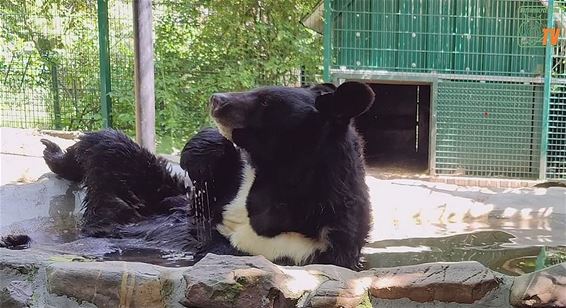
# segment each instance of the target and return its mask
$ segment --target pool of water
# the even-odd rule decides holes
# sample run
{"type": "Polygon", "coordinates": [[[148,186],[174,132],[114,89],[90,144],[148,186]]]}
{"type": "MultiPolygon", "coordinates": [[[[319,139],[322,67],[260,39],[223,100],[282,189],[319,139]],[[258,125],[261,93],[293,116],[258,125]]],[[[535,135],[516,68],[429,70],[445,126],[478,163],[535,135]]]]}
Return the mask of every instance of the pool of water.
{"type": "MultiPolygon", "coordinates": [[[[443,262],[476,261],[495,271],[510,275],[519,275],[535,271],[537,259],[543,249],[547,255],[546,260],[559,257],[566,262],[566,245],[560,244],[551,244],[536,246],[526,246],[518,245],[513,241],[517,238],[510,233],[498,230],[480,231],[443,237],[427,238],[417,238],[394,240],[384,240],[369,244],[364,250],[365,268],[380,267],[392,267],[406,265],[411,265],[432,262],[443,262]]],[[[544,258],[540,258],[543,263],[544,258]]]]}
{"type": "MultiPolygon", "coordinates": [[[[382,267],[391,267],[432,262],[440,262],[477,261],[496,271],[510,275],[518,275],[534,271],[536,267],[536,261],[543,248],[547,254],[547,258],[558,255],[561,261],[566,261],[566,244],[563,238],[553,237],[548,228],[560,228],[566,221],[565,215],[553,214],[546,230],[511,228],[504,230],[478,230],[454,235],[443,226],[437,226],[439,235],[432,237],[397,239],[385,239],[368,244],[364,249],[365,268],[382,267]]],[[[6,234],[14,230],[29,234],[33,240],[32,246],[37,249],[61,253],[68,253],[92,258],[98,260],[109,260],[143,262],[172,267],[189,266],[194,264],[192,256],[182,251],[168,250],[148,246],[143,241],[124,239],[104,239],[80,238],[79,231],[80,214],[67,213],[65,216],[43,217],[21,221],[0,228],[0,234],[6,234]]]]}
{"type": "MultiPolygon", "coordinates": [[[[475,260],[496,271],[511,275],[517,275],[535,271],[538,257],[543,249],[549,259],[566,261],[566,216],[561,210],[546,215],[509,215],[503,210],[492,210],[486,215],[472,219],[449,219],[443,223],[436,223],[432,220],[426,221],[423,210],[417,219],[411,213],[394,219],[383,216],[375,216],[384,220],[375,224],[371,243],[364,249],[365,267],[390,267],[431,262],[451,262],[475,260]]],[[[173,267],[193,265],[194,261],[191,255],[185,252],[152,247],[140,240],[81,238],[79,230],[80,222],[80,204],[83,195],[79,188],[52,178],[37,183],[2,187],[3,198],[0,207],[0,235],[20,233],[30,235],[33,240],[32,245],[35,249],[83,256],[99,260],[114,260],[144,262],[173,267]],[[47,190],[59,191],[51,197],[44,200],[40,197],[32,200],[30,196],[43,194],[47,190]]],[[[378,214],[383,214],[385,209],[381,208],[378,214]]],[[[395,192],[396,197],[404,194],[395,192]]]]}
{"type": "MultiPolygon", "coordinates": [[[[384,235],[371,243],[364,249],[365,267],[391,267],[432,262],[478,261],[493,270],[510,275],[519,275],[536,270],[537,256],[540,263],[546,261],[547,265],[566,261],[566,215],[554,212],[549,215],[532,215],[525,217],[515,215],[511,217],[504,211],[497,210],[477,219],[465,219],[455,222],[424,224],[414,220],[390,225],[390,229],[381,231],[384,235]],[[404,237],[395,237],[400,233],[404,237]]],[[[374,233],[381,233],[378,228],[374,233]]]]}

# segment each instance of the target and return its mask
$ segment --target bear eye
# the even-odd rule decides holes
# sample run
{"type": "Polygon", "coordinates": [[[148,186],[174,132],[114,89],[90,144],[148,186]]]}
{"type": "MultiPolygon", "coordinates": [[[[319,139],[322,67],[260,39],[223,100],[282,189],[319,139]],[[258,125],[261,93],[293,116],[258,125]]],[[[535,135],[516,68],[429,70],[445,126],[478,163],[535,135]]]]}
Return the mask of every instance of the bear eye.
{"type": "Polygon", "coordinates": [[[267,107],[269,105],[267,100],[262,100],[260,104],[262,105],[260,106],[267,107]]]}

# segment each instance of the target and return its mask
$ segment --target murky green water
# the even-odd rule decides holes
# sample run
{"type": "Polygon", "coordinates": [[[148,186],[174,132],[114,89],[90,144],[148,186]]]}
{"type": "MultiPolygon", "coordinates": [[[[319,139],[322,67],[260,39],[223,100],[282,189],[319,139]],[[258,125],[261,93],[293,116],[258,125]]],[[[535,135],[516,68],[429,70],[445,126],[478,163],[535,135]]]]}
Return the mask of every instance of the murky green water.
{"type": "Polygon", "coordinates": [[[497,230],[495,231],[481,231],[444,237],[404,239],[400,240],[386,240],[372,243],[364,249],[365,263],[365,268],[380,267],[390,267],[435,262],[477,261],[495,271],[510,275],[519,275],[535,271],[537,258],[541,253],[542,248],[548,253],[547,259],[558,258],[565,262],[566,246],[562,245],[552,246],[518,246],[514,244],[515,236],[504,231],[497,230]]]}

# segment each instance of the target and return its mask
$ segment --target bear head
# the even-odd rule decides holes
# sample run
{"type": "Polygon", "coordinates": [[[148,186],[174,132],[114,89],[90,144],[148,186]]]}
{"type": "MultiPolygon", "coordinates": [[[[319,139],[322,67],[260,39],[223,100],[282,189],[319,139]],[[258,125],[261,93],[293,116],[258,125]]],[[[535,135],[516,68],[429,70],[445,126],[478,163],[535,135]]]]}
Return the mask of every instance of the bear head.
{"type": "Polygon", "coordinates": [[[221,133],[240,148],[246,150],[251,157],[252,161],[295,159],[297,155],[303,156],[307,153],[312,153],[313,148],[323,140],[348,129],[351,119],[367,111],[373,104],[375,94],[369,86],[360,82],[346,82],[337,87],[331,84],[322,84],[307,88],[277,87],[263,87],[251,91],[241,92],[218,93],[211,96],[210,103],[210,112],[221,133]]]}

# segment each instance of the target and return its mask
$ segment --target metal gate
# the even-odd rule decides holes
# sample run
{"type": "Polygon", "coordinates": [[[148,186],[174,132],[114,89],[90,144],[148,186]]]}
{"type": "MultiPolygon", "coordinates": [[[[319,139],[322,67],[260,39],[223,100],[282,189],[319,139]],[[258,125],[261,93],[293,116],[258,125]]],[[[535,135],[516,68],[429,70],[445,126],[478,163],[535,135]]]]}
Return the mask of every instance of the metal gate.
{"type": "Polygon", "coordinates": [[[434,163],[437,174],[448,175],[536,179],[539,175],[543,92],[542,85],[532,84],[451,80],[438,81],[436,108],[436,159],[434,163]]]}

